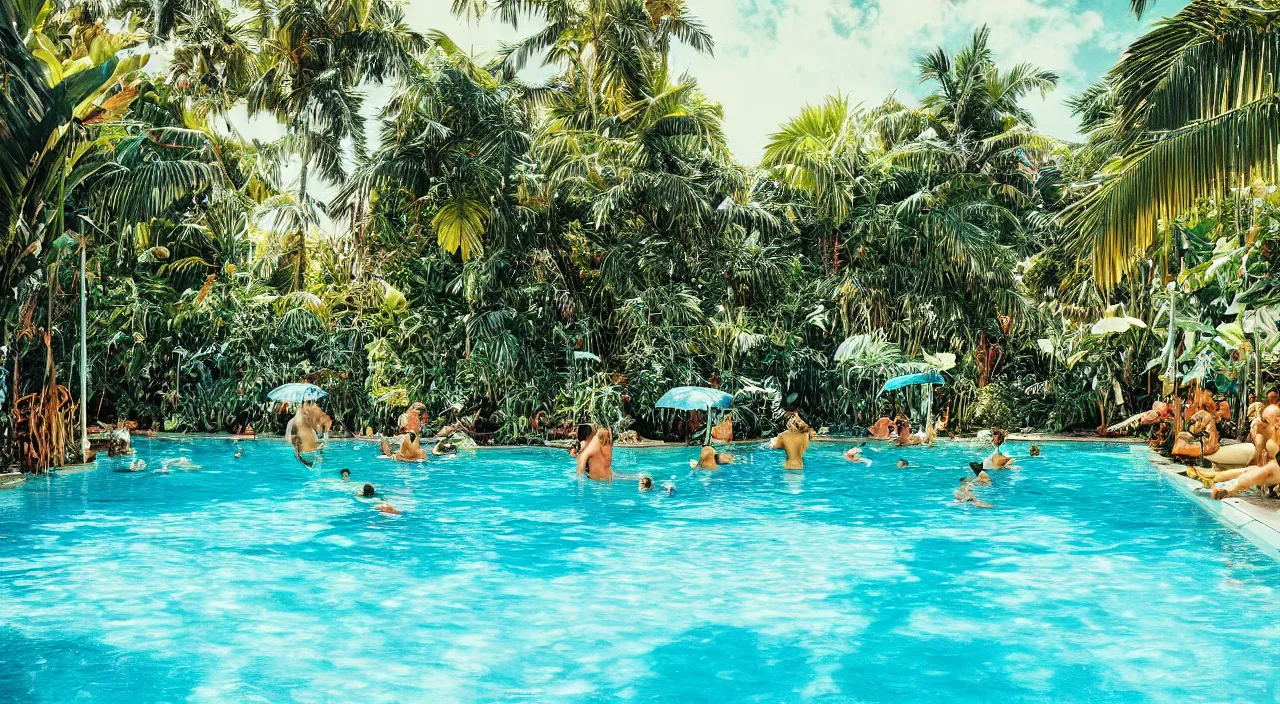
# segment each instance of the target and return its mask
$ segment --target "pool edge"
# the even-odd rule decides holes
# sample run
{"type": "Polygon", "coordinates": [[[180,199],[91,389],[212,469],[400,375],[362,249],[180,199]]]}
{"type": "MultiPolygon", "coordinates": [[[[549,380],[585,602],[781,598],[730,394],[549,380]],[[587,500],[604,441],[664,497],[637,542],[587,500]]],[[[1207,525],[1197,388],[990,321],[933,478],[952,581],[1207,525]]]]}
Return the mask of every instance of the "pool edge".
{"type": "Polygon", "coordinates": [[[1252,504],[1240,498],[1232,498],[1221,501],[1216,501],[1205,495],[1202,484],[1181,474],[1183,467],[1143,446],[1131,448],[1131,453],[1140,456],[1173,487],[1227,527],[1241,535],[1271,557],[1280,561],[1280,511],[1252,504]]]}

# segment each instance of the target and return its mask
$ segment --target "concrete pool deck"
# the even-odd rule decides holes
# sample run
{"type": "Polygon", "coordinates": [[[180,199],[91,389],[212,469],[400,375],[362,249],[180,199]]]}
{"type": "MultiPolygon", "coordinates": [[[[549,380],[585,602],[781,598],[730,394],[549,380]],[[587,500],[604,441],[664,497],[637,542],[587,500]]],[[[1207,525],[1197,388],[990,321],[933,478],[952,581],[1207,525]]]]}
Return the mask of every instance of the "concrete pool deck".
{"type": "Polygon", "coordinates": [[[1265,499],[1257,496],[1234,497],[1218,501],[1213,500],[1200,482],[1185,476],[1185,467],[1158,454],[1145,447],[1133,447],[1130,452],[1144,456],[1166,481],[1220,521],[1245,537],[1274,558],[1280,560],[1280,500],[1265,499]]]}

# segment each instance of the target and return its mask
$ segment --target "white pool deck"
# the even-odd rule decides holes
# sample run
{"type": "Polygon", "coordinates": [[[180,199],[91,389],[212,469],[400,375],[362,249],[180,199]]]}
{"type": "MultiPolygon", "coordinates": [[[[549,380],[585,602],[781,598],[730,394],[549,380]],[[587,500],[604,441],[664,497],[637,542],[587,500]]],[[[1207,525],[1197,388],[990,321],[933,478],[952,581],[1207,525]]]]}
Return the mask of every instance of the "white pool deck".
{"type": "Polygon", "coordinates": [[[1280,501],[1251,496],[1229,498],[1221,501],[1213,500],[1200,482],[1184,476],[1185,467],[1155,453],[1143,446],[1131,447],[1131,452],[1144,456],[1161,476],[1178,490],[1220,521],[1246,538],[1276,559],[1280,559],[1280,501]]]}

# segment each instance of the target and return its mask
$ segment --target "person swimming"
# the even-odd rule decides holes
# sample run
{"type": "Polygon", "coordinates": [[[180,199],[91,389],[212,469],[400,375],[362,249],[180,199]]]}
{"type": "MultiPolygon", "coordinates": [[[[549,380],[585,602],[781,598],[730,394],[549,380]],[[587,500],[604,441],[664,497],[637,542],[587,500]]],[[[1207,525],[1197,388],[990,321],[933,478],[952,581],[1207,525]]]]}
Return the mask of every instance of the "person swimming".
{"type": "Polygon", "coordinates": [[[956,503],[965,504],[970,504],[978,508],[992,508],[992,505],[979,499],[974,493],[972,489],[973,479],[965,477],[960,479],[960,485],[954,493],[954,498],[956,503]]]}
{"type": "Polygon", "coordinates": [[[376,488],[370,483],[364,483],[357,495],[366,498],[373,498],[376,494],[376,488]]]}
{"type": "Polygon", "coordinates": [[[781,449],[785,451],[786,457],[783,466],[785,470],[802,471],[804,467],[804,456],[808,449],[813,432],[811,428],[801,419],[797,416],[793,416],[788,423],[786,430],[775,438],[770,444],[770,449],[781,449]]]}
{"type": "Polygon", "coordinates": [[[909,461],[904,458],[900,458],[895,465],[900,469],[908,468],[910,465],[909,461]]]}
{"type": "Polygon", "coordinates": [[[646,492],[652,490],[654,483],[652,477],[643,474],[639,479],[638,486],[640,491],[646,492]]]}
{"type": "Polygon", "coordinates": [[[731,454],[725,453],[717,453],[712,445],[704,445],[700,451],[700,455],[698,460],[690,460],[690,467],[693,469],[715,469],[722,465],[733,464],[735,459],[731,454]]]}
{"type": "Polygon", "coordinates": [[[348,468],[342,468],[340,471],[340,477],[343,482],[349,482],[351,473],[348,468]]]}
{"type": "Polygon", "coordinates": [[[854,463],[861,463],[870,466],[873,462],[869,459],[861,456],[861,447],[851,447],[844,455],[845,459],[854,463]]]}
{"type": "Polygon", "coordinates": [[[1031,445],[1029,448],[1029,456],[1034,457],[1039,457],[1041,454],[1041,448],[1037,445],[1031,445]]]}
{"type": "Polygon", "coordinates": [[[242,458],[244,454],[243,449],[238,442],[234,442],[235,450],[233,458],[237,459],[242,458]]]}

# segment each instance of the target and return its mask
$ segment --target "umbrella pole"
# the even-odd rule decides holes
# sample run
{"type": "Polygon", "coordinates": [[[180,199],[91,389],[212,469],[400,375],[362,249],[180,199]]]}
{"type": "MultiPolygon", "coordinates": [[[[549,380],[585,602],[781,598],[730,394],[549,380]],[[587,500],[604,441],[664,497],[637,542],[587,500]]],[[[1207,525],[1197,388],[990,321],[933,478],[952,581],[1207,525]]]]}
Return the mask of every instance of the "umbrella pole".
{"type": "Polygon", "coordinates": [[[711,445],[712,419],[712,407],[708,405],[707,414],[707,424],[704,445],[711,445]]]}

